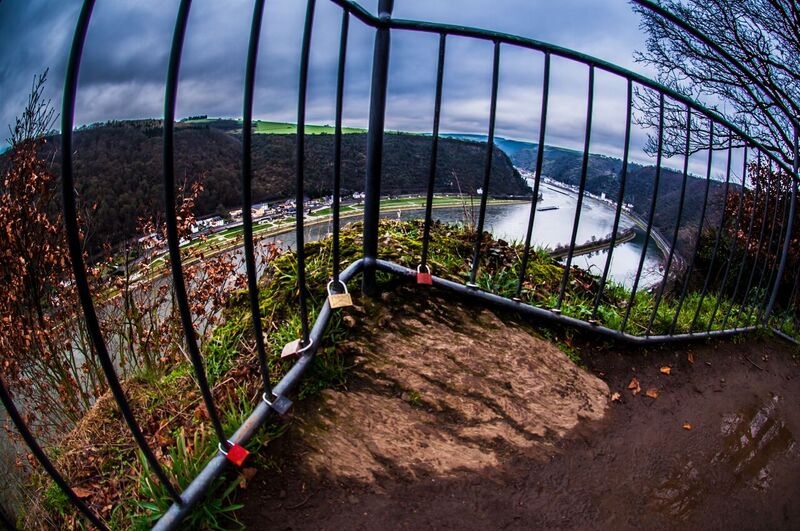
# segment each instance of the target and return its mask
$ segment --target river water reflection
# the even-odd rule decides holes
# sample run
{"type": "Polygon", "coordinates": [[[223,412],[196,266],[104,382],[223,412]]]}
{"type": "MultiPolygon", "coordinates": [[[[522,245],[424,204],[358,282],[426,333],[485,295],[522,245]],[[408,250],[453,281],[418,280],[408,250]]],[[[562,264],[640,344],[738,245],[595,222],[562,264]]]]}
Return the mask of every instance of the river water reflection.
{"type": "MultiPolygon", "coordinates": [[[[577,204],[577,195],[545,184],[542,188],[543,200],[538,203],[537,208],[557,207],[553,209],[536,212],[532,242],[534,246],[550,248],[569,243],[577,204]]],[[[495,237],[511,242],[524,242],[530,213],[530,203],[518,203],[505,205],[488,206],[486,214],[485,229],[495,237]]],[[[610,279],[627,287],[632,287],[644,245],[645,233],[628,217],[623,215],[620,221],[619,233],[633,226],[636,235],[634,239],[614,248],[609,275],[610,279]]],[[[606,203],[587,197],[583,202],[576,240],[576,244],[587,242],[593,237],[603,238],[612,232],[615,209],[606,203]]],[[[643,288],[659,281],[663,275],[661,268],[663,254],[651,239],[648,246],[639,287],[643,288]]],[[[600,276],[607,260],[607,251],[599,251],[573,258],[573,264],[600,276]]],[[[433,218],[448,223],[462,223],[466,220],[464,208],[442,208],[433,210],[433,218]]],[[[323,238],[331,232],[332,226],[330,222],[316,224],[305,228],[305,238],[307,242],[323,238]]],[[[279,241],[282,249],[297,247],[294,230],[266,238],[260,244],[279,241]]],[[[408,210],[402,211],[386,210],[381,213],[384,218],[417,219],[424,215],[423,210],[408,210]]],[[[477,218],[478,201],[473,207],[477,218]]],[[[241,250],[235,251],[241,261],[241,250]]],[[[240,271],[244,271],[244,265],[240,263],[240,271]]]]}

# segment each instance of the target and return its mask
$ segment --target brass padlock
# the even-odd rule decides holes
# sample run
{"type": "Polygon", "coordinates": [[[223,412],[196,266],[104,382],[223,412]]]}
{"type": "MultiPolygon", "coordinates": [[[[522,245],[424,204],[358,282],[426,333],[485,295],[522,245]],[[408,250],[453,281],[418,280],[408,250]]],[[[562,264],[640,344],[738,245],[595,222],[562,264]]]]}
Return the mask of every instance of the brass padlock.
{"type": "Polygon", "coordinates": [[[426,270],[425,272],[421,271],[422,265],[417,266],[417,274],[416,279],[418,285],[433,285],[432,274],[429,266],[425,265],[426,270]]]}
{"type": "Polygon", "coordinates": [[[333,280],[327,284],[328,298],[328,302],[331,309],[335,309],[352,306],[353,304],[351,295],[350,295],[344,282],[338,281],[344,290],[344,293],[334,293],[331,288],[333,283],[333,280]]]}
{"type": "Polygon", "coordinates": [[[313,339],[309,337],[307,344],[303,346],[302,339],[297,339],[290,342],[285,345],[282,350],[281,355],[281,359],[291,357],[298,356],[310,348],[313,343],[313,339]]]}

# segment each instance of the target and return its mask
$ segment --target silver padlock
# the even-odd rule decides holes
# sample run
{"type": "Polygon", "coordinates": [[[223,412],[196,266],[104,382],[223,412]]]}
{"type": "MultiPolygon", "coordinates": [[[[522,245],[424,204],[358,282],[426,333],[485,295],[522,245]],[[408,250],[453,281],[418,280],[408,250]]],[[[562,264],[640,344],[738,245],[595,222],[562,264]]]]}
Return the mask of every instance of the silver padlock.
{"type": "Polygon", "coordinates": [[[308,343],[304,346],[302,346],[302,339],[297,339],[290,342],[285,345],[282,350],[281,354],[281,358],[284,359],[285,358],[298,356],[310,348],[313,343],[313,339],[309,337],[308,343]]]}

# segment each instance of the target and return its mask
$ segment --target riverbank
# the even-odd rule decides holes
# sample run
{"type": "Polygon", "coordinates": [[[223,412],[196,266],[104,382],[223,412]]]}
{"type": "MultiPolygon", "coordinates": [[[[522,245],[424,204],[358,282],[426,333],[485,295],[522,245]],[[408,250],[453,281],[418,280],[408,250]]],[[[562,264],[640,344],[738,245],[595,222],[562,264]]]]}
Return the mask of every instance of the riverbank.
{"type": "MultiPolygon", "coordinates": [[[[650,234],[653,241],[661,252],[665,259],[670,251],[670,245],[667,239],[662,235],[658,229],[652,226],[650,234]]],[[[624,208],[621,211],[620,215],[646,232],[648,223],[637,214],[624,208]]],[[[542,183],[542,186],[551,187],[556,192],[565,195],[577,194],[577,191],[569,187],[551,180],[552,181],[542,183]]],[[[603,200],[587,192],[584,192],[584,198],[606,208],[616,209],[617,205],[615,202],[608,200],[603,200]]]]}
{"type": "MultiPolygon", "coordinates": [[[[187,245],[182,248],[183,258],[181,264],[185,267],[227,252],[231,252],[241,247],[244,241],[244,231],[240,223],[232,227],[225,228],[187,245]]],[[[165,278],[170,273],[166,260],[169,251],[165,250],[150,259],[149,263],[142,268],[149,272],[145,275],[132,274],[132,287],[136,287],[165,278]]],[[[261,241],[290,233],[295,230],[295,217],[288,217],[274,222],[253,224],[253,233],[257,244],[261,241]]],[[[403,198],[388,198],[381,200],[381,211],[384,215],[388,212],[396,213],[425,210],[427,200],[423,197],[405,197],[403,198]]],[[[463,208],[470,211],[480,202],[480,196],[471,197],[443,195],[434,197],[432,209],[437,210],[463,208]]],[[[304,220],[304,228],[312,228],[332,221],[333,217],[330,207],[307,213],[304,220]]],[[[363,216],[364,203],[342,205],[340,212],[340,221],[348,221],[363,216]]],[[[530,199],[495,199],[489,198],[486,203],[488,207],[530,203],[530,199]]],[[[114,293],[101,298],[106,301],[111,301],[120,294],[114,293]]]]}
{"type": "MultiPolygon", "coordinates": [[[[572,256],[575,257],[590,253],[597,251],[607,250],[613,239],[615,246],[632,241],[636,236],[635,230],[632,227],[616,235],[610,234],[602,238],[577,245],[573,248],[572,256]]],[[[551,257],[558,259],[566,257],[569,253],[569,246],[565,246],[554,249],[549,253],[551,257]]]]}

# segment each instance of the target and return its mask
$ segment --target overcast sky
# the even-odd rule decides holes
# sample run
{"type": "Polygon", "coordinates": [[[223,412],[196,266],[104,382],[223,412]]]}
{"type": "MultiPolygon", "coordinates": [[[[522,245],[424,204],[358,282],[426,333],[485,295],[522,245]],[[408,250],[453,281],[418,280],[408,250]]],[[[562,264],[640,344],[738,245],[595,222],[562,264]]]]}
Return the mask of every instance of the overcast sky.
{"type": "MultiPolygon", "coordinates": [[[[163,95],[170,41],[178,2],[159,0],[98,0],[92,17],[81,70],[75,125],[115,119],[158,117],[163,114],[163,95]]],[[[633,61],[633,52],[644,47],[644,36],[628,2],[623,0],[396,0],[394,16],[486,28],[533,38],[578,50],[651,76],[653,72],[633,61]]],[[[249,0],[196,0],[192,6],[181,70],[177,117],[201,114],[220,117],[242,117],[242,86],[252,4],[249,0]]],[[[65,62],[80,3],[75,0],[0,0],[0,123],[4,129],[22,109],[34,75],[49,67],[48,95],[60,107],[65,62]]],[[[305,4],[303,0],[267,0],[258,66],[255,117],[281,121],[296,121],[297,74],[305,4]]],[[[387,129],[430,132],[438,41],[434,35],[393,32],[387,129]]],[[[442,131],[485,133],[488,121],[492,44],[451,36],[447,42],[442,131]]],[[[538,135],[543,54],[504,46],[501,50],[501,64],[497,135],[532,141],[538,135]]],[[[316,1],[307,118],[309,123],[332,123],[341,11],[327,0],[316,1]]],[[[587,67],[553,59],[547,143],[581,148],[586,117],[587,67]]],[[[366,126],[373,33],[354,18],[351,22],[346,80],[345,125],[366,126]]],[[[625,111],[625,82],[599,72],[597,76],[592,151],[621,155],[625,111]]],[[[378,0],[364,0],[361,5],[374,12],[378,0]]]]}

